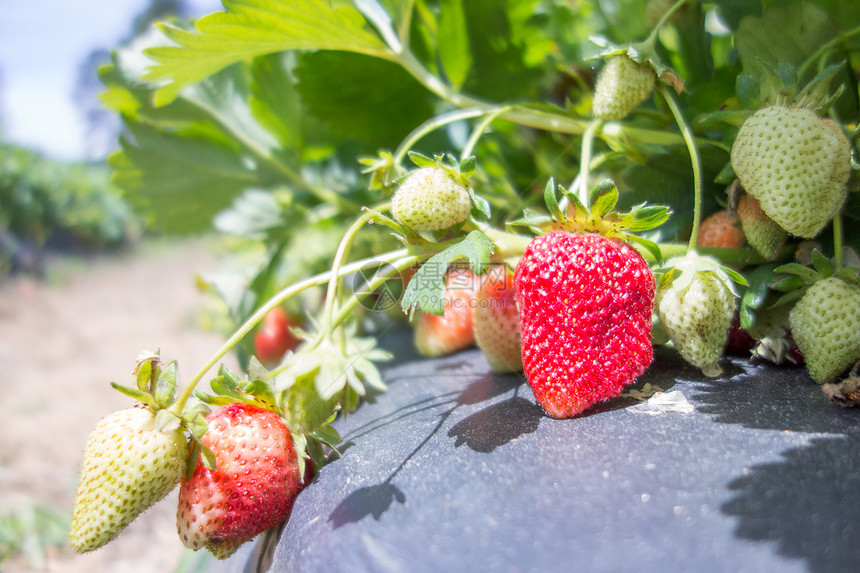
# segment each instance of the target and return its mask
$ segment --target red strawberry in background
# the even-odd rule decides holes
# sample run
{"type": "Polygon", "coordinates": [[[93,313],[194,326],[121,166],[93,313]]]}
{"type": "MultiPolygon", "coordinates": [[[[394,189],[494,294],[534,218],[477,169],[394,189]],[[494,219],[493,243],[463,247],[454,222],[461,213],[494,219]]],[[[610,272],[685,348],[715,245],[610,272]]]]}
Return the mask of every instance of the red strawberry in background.
{"type": "Polygon", "coordinates": [[[625,385],[634,381],[652,362],[651,319],[655,290],[655,280],[647,264],[634,248],[600,235],[554,231],[533,239],[516,268],[515,283],[521,319],[524,370],[536,398],[551,417],[562,418],[574,416],[597,402],[618,396],[625,385]]]}
{"type": "Polygon", "coordinates": [[[299,463],[290,433],[283,419],[275,413],[252,404],[237,402],[216,409],[206,417],[207,430],[200,441],[214,453],[217,468],[211,471],[199,459],[191,477],[182,481],[177,512],[177,529],[183,544],[195,551],[205,547],[221,560],[233,553],[240,545],[289,516],[294,500],[304,486],[300,474],[299,463]]]}
{"type": "Polygon", "coordinates": [[[519,372],[522,368],[521,337],[513,276],[504,265],[495,265],[479,278],[481,284],[477,294],[477,303],[474,310],[474,331],[476,344],[482,351],[493,372],[519,372]]]}
{"type": "Polygon", "coordinates": [[[476,343],[473,329],[475,300],[478,281],[469,269],[454,268],[447,273],[444,308],[444,314],[440,316],[427,312],[421,312],[414,327],[414,340],[416,348],[421,355],[427,357],[445,356],[470,347],[476,343]]]}
{"type": "Polygon", "coordinates": [[[263,320],[263,324],[254,337],[256,354],[260,361],[265,365],[277,364],[289,350],[294,349],[298,344],[298,340],[290,330],[291,323],[285,312],[280,307],[276,307],[267,313],[263,320]]]}

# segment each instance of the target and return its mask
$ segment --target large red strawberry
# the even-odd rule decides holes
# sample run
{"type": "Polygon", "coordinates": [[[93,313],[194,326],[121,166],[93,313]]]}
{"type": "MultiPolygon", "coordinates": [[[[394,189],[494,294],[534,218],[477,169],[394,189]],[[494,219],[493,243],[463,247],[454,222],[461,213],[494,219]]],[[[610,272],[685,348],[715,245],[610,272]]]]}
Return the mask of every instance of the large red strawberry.
{"type": "Polygon", "coordinates": [[[191,477],[182,481],[177,514],[177,527],[180,538],[186,546],[195,550],[206,547],[217,557],[226,558],[243,543],[288,517],[295,499],[303,487],[297,456],[290,433],[283,419],[275,413],[252,404],[237,402],[216,409],[206,417],[207,430],[200,441],[214,453],[217,468],[211,471],[199,459],[191,477]]]}
{"type": "Polygon", "coordinates": [[[555,230],[532,240],[516,268],[515,283],[521,320],[524,370],[536,398],[551,417],[564,418],[578,414],[597,402],[618,396],[625,385],[634,381],[652,361],[651,320],[655,289],[655,280],[647,264],[634,248],[597,234],[577,234],[555,230]]]}

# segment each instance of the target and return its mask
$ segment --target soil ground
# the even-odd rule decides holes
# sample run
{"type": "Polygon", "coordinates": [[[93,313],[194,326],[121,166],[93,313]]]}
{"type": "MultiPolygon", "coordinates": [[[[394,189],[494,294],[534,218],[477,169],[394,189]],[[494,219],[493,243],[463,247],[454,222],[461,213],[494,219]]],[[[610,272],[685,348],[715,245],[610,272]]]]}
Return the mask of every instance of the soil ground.
{"type": "MultiPolygon", "coordinates": [[[[49,264],[48,280],[13,278],[0,283],[0,511],[41,503],[70,515],[84,444],[91,429],[103,415],[131,405],[133,401],[110,388],[109,381],[133,386],[131,373],[140,350],[159,349],[166,360],[178,359],[180,379],[188,379],[221,344],[223,335],[202,330],[200,318],[204,298],[195,286],[195,274],[215,270],[218,265],[216,250],[200,240],[180,243],[144,243],[125,253],[49,264]]],[[[169,573],[190,559],[176,535],[174,522],[176,491],[136,520],[114,543],[87,555],[76,555],[68,548],[50,549],[43,564],[18,557],[0,566],[7,573],[41,570],[60,573],[86,572],[169,573]]]]}

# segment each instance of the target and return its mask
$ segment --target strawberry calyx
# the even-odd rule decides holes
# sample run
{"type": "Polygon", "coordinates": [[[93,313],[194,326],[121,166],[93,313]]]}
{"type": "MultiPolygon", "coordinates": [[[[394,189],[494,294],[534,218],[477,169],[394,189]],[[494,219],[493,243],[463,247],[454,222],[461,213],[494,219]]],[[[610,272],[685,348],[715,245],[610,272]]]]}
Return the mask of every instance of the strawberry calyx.
{"type": "Polygon", "coordinates": [[[175,403],[175,392],[178,384],[177,363],[173,361],[165,365],[158,351],[145,350],[140,353],[136,361],[132,374],[135,378],[136,387],[125,386],[114,382],[109,383],[114,389],[134,399],[154,413],[156,428],[163,433],[168,433],[180,428],[187,429],[180,415],[170,409],[175,403]]]}
{"type": "Polygon", "coordinates": [[[671,211],[667,206],[640,204],[632,207],[630,211],[622,213],[615,210],[619,197],[618,189],[613,181],[605,180],[593,188],[589,197],[589,204],[587,208],[576,194],[560,185],[555,184],[551,177],[543,191],[548,214],[527,210],[522,218],[510,224],[514,226],[526,227],[537,235],[556,230],[563,230],[576,234],[599,234],[618,241],[635,243],[642,247],[658,261],[662,261],[661,251],[657,243],[635,234],[655,229],[670,217],[671,211]]]}
{"type": "Polygon", "coordinates": [[[811,255],[812,267],[798,263],[789,263],[775,268],[774,272],[786,275],[773,282],[771,288],[783,294],[774,304],[774,306],[791,303],[801,298],[809,288],[817,282],[832,277],[836,277],[848,283],[860,286],[860,268],[853,266],[843,266],[839,267],[817,249],[813,249],[811,255]]]}

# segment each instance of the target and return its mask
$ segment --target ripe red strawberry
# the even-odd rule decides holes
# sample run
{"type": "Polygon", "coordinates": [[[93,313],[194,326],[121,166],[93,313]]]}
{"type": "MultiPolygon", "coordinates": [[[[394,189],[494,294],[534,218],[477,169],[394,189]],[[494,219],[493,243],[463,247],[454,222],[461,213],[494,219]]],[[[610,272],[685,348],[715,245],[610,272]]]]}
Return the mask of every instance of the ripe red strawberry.
{"type": "Polygon", "coordinates": [[[521,336],[513,276],[505,266],[497,265],[491,267],[486,273],[478,278],[481,284],[477,294],[477,302],[474,312],[474,331],[476,344],[481,349],[493,372],[516,372],[522,370],[521,336]]]}
{"type": "Polygon", "coordinates": [[[98,549],[113,539],[139,514],[166,496],[179,482],[184,472],[187,453],[187,441],[181,429],[163,432],[156,429],[154,412],[148,407],[122,409],[103,418],[92,431],[87,441],[71,524],[70,541],[73,548],[82,553],[98,549]]]}
{"type": "Polygon", "coordinates": [[[714,213],[702,221],[699,228],[699,234],[697,238],[697,246],[709,248],[741,248],[745,243],[745,236],[737,217],[729,214],[727,210],[723,209],[714,213]]]}
{"type": "Polygon", "coordinates": [[[260,330],[254,336],[256,354],[259,360],[265,365],[273,365],[281,361],[287,351],[294,349],[298,344],[298,340],[290,330],[290,320],[279,306],[266,313],[260,330]]]}
{"type": "Polygon", "coordinates": [[[463,222],[469,217],[471,209],[471,199],[467,186],[452,173],[441,167],[424,167],[410,173],[392,197],[391,212],[396,219],[412,230],[421,231],[443,230],[463,222]]]}
{"type": "Polygon", "coordinates": [[[607,60],[597,80],[592,105],[595,117],[605,120],[617,120],[622,119],[649,97],[656,83],[656,74],[650,65],[637,63],[625,54],[618,54],[607,60]]]}
{"type": "Polygon", "coordinates": [[[737,175],[746,191],[758,199],[764,212],[788,233],[805,238],[814,238],[840,210],[847,196],[846,184],[850,175],[850,144],[839,127],[823,120],[814,112],[806,108],[775,105],[760,109],[745,121],[738,134],[732,148],[731,161],[737,175]]]}
{"type": "Polygon", "coordinates": [[[738,202],[738,215],[744,232],[750,245],[767,260],[776,260],[787,238],[788,234],[778,224],[768,217],[762,209],[759,201],[754,197],[744,194],[738,202]]]}
{"type": "Polygon", "coordinates": [[[196,551],[205,546],[218,558],[226,558],[242,544],[288,517],[295,499],[303,487],[297,456],[290,433],[283,419],[275,413],[251,404],[238,402],[216,408],[206,417],[207,430],[200,441],[214,453],[217,468],[211,471],[199,459],[191,477],[182,481],[177,512],[177,530],[184,545],[196,551]]]}
{"type": "Polygon", "coordinates": [[[422,356],[431,357],[445,356],[470,347],[476,343],[473,329],[476,300],[475,290],[478,282],[473,274],[468,269],[453,269],[447,273],[443,316],[421,311],[414,328],[414,342],[417,350],[422,356]]]}
{"type": "Polygon", "coordinates": [[[524,370],[536,398],[551,417],[562,418],[574,416],[596,403],[619,395],[624,385],[633,382],[652,361],[651,322],[655,283],[649,267],[634,248],[599,235],[555,231],[540,236],[531,241],[516,268],[515,283],[521,320],[524,370]]]}

